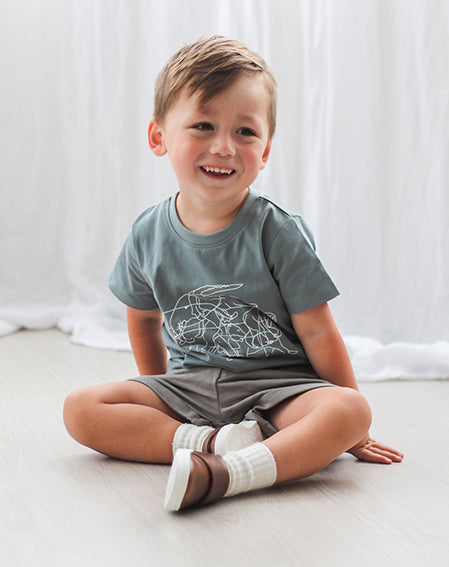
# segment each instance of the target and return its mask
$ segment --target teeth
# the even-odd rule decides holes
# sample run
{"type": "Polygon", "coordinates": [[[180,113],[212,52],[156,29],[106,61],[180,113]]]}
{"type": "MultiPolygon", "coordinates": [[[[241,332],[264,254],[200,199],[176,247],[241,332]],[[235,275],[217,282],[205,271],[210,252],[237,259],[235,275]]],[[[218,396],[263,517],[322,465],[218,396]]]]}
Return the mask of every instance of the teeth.
{"type": "Polygon", "coordinates": [[[217,168],[215,167],[203,166],[203,168],[206,172],[215,173],[227,174],[229,175],[234,171],[231,169],[217,168]]]}

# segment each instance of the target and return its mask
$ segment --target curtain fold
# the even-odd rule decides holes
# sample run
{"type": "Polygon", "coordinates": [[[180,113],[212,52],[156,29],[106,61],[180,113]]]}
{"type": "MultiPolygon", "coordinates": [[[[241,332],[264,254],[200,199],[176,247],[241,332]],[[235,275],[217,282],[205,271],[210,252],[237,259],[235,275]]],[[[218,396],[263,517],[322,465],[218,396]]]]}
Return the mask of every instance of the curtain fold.
{"type": "Polygon", "coordinates": [[[4,0],[0,5],[0,62],[3,80],[0,105],[0,336],[22,328],[61,327],[76,342],[102,348],[128,348],[123,308],[107,290],[107,278],[132,221],[142,210],[176,191],[176,181],[166,158],[156,159],[147,147],[146,130],[152,111],[154,78],[161,67],[178,47],[203,35],[218,33],[235,37],[261,53],[273,67],[279,83],[278,127],[270,160],[254,187],[305,217],[315,234],[319,254],[342,294],[332,305],[360,380],[449,378],[449,73],[449,3],[442,0],[364,0],[216,0],[212,10],[210,0],[4,0]]]}

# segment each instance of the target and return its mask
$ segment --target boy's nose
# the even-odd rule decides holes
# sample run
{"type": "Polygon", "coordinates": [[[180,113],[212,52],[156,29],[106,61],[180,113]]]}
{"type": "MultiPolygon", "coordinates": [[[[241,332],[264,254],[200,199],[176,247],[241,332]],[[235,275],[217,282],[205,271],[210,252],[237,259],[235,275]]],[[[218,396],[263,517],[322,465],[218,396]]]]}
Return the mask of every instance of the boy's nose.
{"type": "Polygon", "coordinates": [[[210,152],[221,156],[235,156],[235,150],[234,143],[231,136],[225,133],[215,135],[211,143],[210,152]]]}

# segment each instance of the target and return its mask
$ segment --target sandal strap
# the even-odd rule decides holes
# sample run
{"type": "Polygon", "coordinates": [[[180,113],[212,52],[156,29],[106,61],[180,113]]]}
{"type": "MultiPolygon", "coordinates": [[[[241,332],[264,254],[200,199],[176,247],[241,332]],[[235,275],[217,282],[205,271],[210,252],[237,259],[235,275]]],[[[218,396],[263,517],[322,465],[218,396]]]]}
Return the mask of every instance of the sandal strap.
{"type": "Polygon", "coordinates": [[[227,490],[229,485],[229,473],[224,461],[221,456],[199,452],[191,452],[191,470],[187,488],[180,508],[186,508],[190,506],[212,502],[223,497],[227,490]]]}
{"type": "Polygon", "coordinates": [[[216,437],[218,433],[222,427],[218,427],[209,433],[205,439],[203,443],[202,450],[202,452],[212,454],[216,453],[215,452],[215,443],[216,437]]]}
{"type": "Polygon", "coordinates": [[[211,482],[209,490],[203,501],[205,503],[217,500],[224,496],[229,486],[230,477],[228,469],[222,457],[218,455],[210,454],[193,453],[194,458],[199,458],[205,463],[209,470],[211,482]]]}

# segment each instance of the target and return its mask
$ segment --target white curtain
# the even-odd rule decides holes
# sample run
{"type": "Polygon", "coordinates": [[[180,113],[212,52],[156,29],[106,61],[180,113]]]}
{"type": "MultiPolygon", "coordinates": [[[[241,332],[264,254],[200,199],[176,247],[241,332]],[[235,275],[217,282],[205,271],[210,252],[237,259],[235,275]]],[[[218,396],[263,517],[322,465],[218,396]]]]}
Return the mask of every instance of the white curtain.
{"type": "Polygon", "coordinates": [[[254,187],[304,216],[314,231],[319,253],[343,295],[331,303],[360,380],[398,378],[449,378],[449,1],[440,0],[0,0],[1,101],[0,106],[0,335],[25,328],[61,327],[78,343],[105,348],[128,348],[122,307],[107,290],[108,275],[131,223],[140,211],[177,190],[167,159],[154,158],[147,146],[146,128],[152,112],[153,85],[156,74],[173,50],[201,36],[216,33],[237,37],[262,54],[272,66],[280,83],[278,127],[270,163],[254,187]]]}

